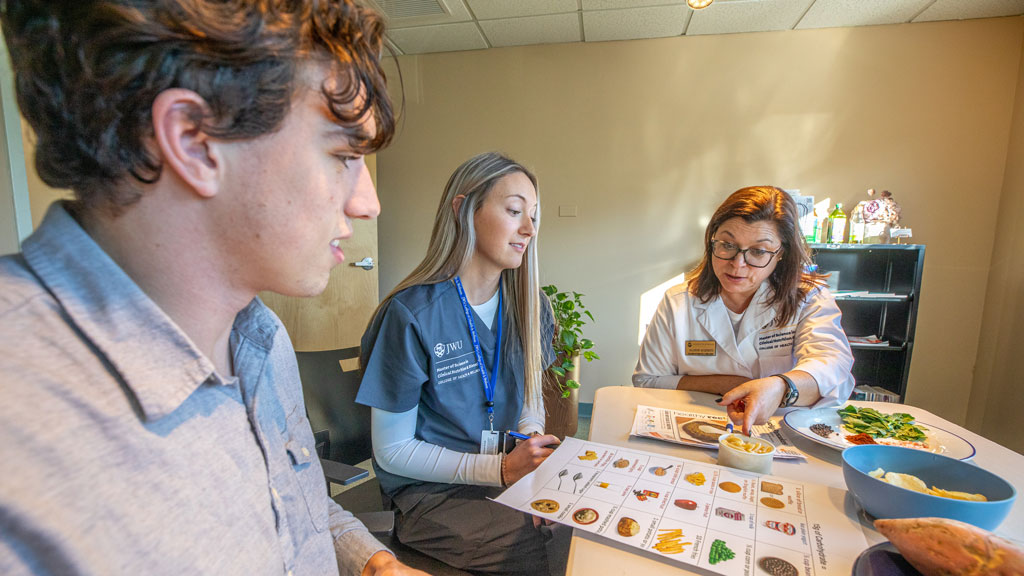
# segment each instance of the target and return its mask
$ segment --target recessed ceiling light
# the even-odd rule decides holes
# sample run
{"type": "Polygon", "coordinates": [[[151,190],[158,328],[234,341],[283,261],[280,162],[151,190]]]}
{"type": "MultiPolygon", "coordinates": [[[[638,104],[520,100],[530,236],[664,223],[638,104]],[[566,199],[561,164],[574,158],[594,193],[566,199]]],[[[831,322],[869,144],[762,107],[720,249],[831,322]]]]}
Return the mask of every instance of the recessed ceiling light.
{"type": "Polygon", "coordinates": [[[688,6],[695,10],[703,9],[710,5],[714,0],[687,0],[688,6]]]}

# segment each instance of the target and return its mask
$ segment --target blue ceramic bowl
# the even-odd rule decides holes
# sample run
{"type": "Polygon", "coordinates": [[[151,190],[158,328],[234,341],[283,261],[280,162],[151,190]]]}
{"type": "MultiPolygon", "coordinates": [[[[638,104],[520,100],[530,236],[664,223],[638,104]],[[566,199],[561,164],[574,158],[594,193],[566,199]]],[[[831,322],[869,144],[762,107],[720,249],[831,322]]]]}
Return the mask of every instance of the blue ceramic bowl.
{"type": "Polygon", "coordinates": [[[849,490],[868,513],[877,518],[944,517],[966,522],[987,530],[994,530],[1006,517],[1013,505],[1016,495],[1014,487],[998,476],[970,463],[923,451],[896,446],[876,445],[861,445],[847,448],[842,453],[844,479],[849,490]],[[867,475],[877,468],[917,476],[929,486],[948,490],[984,494],[989,502],[965,501],[929,495],[895,486],[867,475]]]}

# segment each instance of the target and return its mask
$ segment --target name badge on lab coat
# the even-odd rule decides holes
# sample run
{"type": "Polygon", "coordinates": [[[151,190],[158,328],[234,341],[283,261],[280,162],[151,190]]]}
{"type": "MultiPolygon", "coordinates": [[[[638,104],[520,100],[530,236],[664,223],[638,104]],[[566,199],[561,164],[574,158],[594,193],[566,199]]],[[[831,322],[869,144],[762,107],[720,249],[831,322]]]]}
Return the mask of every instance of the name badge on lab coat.
{"type": "Polygon", "coordinates": [[[685,355],[690,356],[716,356],[717,350],[717,346],[715,340],[687,340],[685,343],[685,355]]]}

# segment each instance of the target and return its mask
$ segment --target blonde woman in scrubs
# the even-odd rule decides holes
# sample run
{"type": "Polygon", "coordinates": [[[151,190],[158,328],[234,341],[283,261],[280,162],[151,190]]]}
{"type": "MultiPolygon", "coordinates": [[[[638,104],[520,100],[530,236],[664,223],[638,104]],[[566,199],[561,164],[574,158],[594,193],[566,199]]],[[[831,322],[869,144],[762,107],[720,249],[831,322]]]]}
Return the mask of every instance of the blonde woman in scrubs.
{"type": "Polygon", "coordinates": [[[425,260],[382,302],[362,340],[363,379],[356,401],[371,407],[374,465],[387,506],[396,511],[396,535],[402,543],[456,567],[479,574],[548,574],[548,528],[539,529],[534,517],[488,500],[537,467],[550,453],[557,438],[546,434],[540,373],[556,359],[551,345],[555,321],[538,282],[536,237],[540,215],[536,178],[523,166],[498,153],[484,153],[468,160],[452,174],[439,206],[425,260]],[[533,436],[505,454],[499,450],[497,433],[510,430],[533,436]]]}
{"type": "Polygon", "coordinates": [[[855,385],[851,372],[853,359],[848,340],[841,326],[841,313],[821,276],[804,271],[811,260],[799,227],[796,204],[786,192],[771,186],[746,187],[732,194],[715,212],[706,228],[704,256],[685,283],[669,288],[648,327],[632,379],[635,386],[700,391],[723,396],[719,404],[727,407],[728,417],[748,434],[752,425],[764,423],[781,406],[825,406],[846,401],[855,385]]]}

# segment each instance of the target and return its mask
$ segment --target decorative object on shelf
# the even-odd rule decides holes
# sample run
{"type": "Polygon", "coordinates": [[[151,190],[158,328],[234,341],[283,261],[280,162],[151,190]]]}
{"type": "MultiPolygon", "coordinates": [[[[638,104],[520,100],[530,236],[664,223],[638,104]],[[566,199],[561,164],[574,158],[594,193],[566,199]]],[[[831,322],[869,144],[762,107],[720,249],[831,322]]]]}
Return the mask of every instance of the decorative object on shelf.
{"type": "Polygon", "coordinates": [[[904,239],[908,239],[912,238],[912,229],[908,227],[902,227],[897,225],[893,227],[890,231],[890,239],[895,239],[897,244],[902,244],[904,239]]]}
{"type": "Polygon", "coordinates": [[[857,211],[855,206],[855,209],[851,213],[849,225],[849,234],[848,243],[855,244],[863,243],[864,238],[865,226],[863,219],[863,211],[857,211]]]}
{"type": "Polygon", "coordinates": [[[796,204],[799,221],[799,227],[807,243],[814,243],[817,232],[817,220],[814,214],[814,196],[806,195],[802,195],[799,189],[786,189],[785,191],[790,195],[796,204]]]}
{"type": "MultiPolygon", "coordinates": [[[[883,189],[878,198],[858,203],[851,214],[851,227],[850,234],[852,243],[889,243],[892,228],[897,227],[901,216],[901,207],[893,199],[889,191],[883,189]]],[[[876,193],[874,189],[868,189],[867,194],[873,197],[876,193]]]]}
{"type": "Polygon", "coordinates": [[[814,228],[814,243],[828,243],[830,240],[829,218],[831,201],[831,197],[827,197],[822,200],[814,204],[813,214],[816,224],[814,228]]]}

